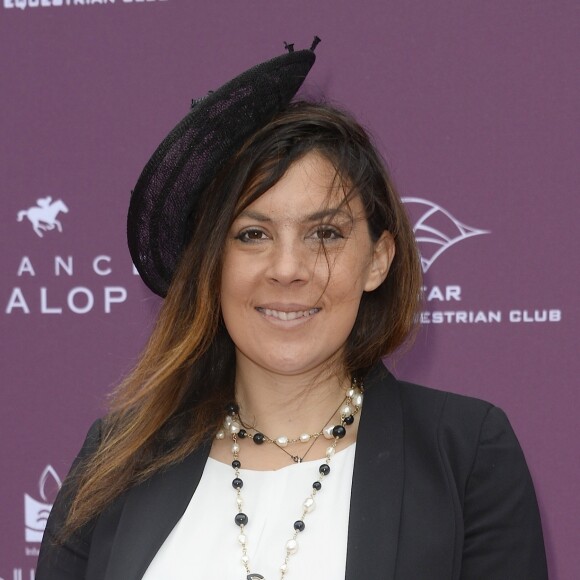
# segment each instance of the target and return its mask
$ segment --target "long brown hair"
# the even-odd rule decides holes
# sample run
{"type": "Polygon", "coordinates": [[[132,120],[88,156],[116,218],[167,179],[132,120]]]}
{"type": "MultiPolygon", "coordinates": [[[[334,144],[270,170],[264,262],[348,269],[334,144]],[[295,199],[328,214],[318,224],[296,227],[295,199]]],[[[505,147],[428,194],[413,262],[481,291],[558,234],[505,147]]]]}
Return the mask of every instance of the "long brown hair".
{"type": "Polygon", "coordinates": [[[357,318],[345,345],[344,370],[351,375],[363,373],[381,358],[399,348],[410,335],[417,321],[421,281],[420,264],[411,226],[385,167],[368,135],[351,116],[329,105],[296,102],[248,140],[200,197],[191,216],[191,238],[185,249],[149,341],[133,371],[113,393],[110,412],[103,420],[99,447],[71,473],[73,493],[64,532],[64,537],[96,516],[122,492],[167,466],[181,460],[213,436],[222,419],[224,406],[234,398],[235,349],[221,319],[219,293],[224,243],[231,224],[238,214],[277,182],[292,164],[310,151],[317,151],[333,163],[340,181],[363,200],[371,236],[376,241],[386,229],[395,241],[395,256],[386,280],[376,290],[363,294],[357,318]]]}

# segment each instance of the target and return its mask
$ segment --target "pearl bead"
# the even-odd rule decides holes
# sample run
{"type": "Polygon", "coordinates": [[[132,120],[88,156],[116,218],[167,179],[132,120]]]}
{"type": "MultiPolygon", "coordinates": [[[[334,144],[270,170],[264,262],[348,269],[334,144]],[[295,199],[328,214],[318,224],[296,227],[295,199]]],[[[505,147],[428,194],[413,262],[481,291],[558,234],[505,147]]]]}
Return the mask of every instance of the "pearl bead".
{"type": "Polygon", "coordinates": [[[296,540],[292,539],[287,542],[286,547],[288,554],[293,554],[297,552],[298,548],[298,544],[296,540]]]}
{"type": "Polygon", "coordinates": [[[346,435],[346,431],[345,427],[341,425],[338,425],[334,427],[333,432],[333,436],[336,438],[340,439],[342,438],[346,435]]]}
{"type": "Polygon", "coordinates": [[[225,433],[223,429],[222,429],[218,431],[216,435],[216,439],[221,440],[225,438],[225,433]]]}
{"type": "Polygon", "coordinates": [[[356,392],[355,388],[350,387],[346,392],[346,397],[351,398],[356,394],[356,392]]]}
{"type": "Polygon", "coordinates": [[[238,540],[240,544],[244,545],[246,542],[246,538],[245,534],[241,534],[238,536],[238,540]]]}
{"type": "Polygon", "coordinates": [[[309,434],[307,433],[302,433],[299,438],[302,443],[307,443],[310,439],[311,438],[309,434]]]}
{"type": "Polygon", "coordinates": [[[243,564],[247,564],[249,561],[249,557],[247,555],[243,555],[241,558],[241,560],[243,564]]]}
{"type": "Polygon", "coordinates": [[[331,446],[329,446],[326,450],[326,457],[329,458],[333,457],[335,453],[335,447],[331,446]]]}
{"type": "Polygon", "coordinates": [[[241,428],[241,427],[237,422],[233,421],[229,426],[229,431],[231,434],[235,434],[239,432],[241,428]]]}
{"type": "Polygon", "coordinates": [[[315,508],[315,503],[313,498],[309,497],[304,501],[303,505],[307,513],[312,512],[315,508]]]}
{"type": "Polygon", "coordinates": [[[278,436],[276,440],[276,444],[281,447],[286,447],[288,444],[288,437],[284,436],[278,436]]]}
{"type": "Polygon", "coordinates": [[[232,453],[236,454],[239,453],[240,449],[239,445],[236,443],[234,443],[231,448],[232,452],[232,453]]]}
{"type": "Polygon", "coordinates": [[[288,568],[286,563],[285,565],[285,563],[280,566],[280,571],[284,574],[286,573],[288,568]]]}
{"type": "Polygon", "coordinates": [[[347,416],[352,414],[352,410],[350,406],[349,405],[345,405],[341,408],[340,412],[341,416],[347,416]]]}
{"type": "Polygon", "coordinates": [[[236,514],[235,519],[235,524],[239,526],[243,525],[245,526],[248,522],[248,518],[246,514],[239,512],[241,513],[236,514]]]}
{"type": "Polygon", "coordinates": [[[323,429],[323,435],[325,438],[330,440],[334,438],[332,432],[334,428],[334,425],[329,425],[323,429]]]}
{"type": "Polygon", "coordinates": [[[355,406],[359,407],[362,406],[363,400],[363,395],[359,393],[352,398],[352,400],[355,406]]]}
{"type": "Polygon", "coordinates": [[[229,427],[233,421],[233,418],[230,416],[226,416],[226,417],[223,424],[226,429],[229,429],[229,427]]]}

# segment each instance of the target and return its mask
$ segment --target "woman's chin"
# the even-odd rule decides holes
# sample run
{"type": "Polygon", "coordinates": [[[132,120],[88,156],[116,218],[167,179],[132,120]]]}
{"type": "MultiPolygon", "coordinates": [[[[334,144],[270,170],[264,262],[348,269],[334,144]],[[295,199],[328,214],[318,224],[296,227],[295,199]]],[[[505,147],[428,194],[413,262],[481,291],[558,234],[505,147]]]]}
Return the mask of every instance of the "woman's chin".
{"type": "Polygon", "coordinates": [[[300,352],[291,352],[287,349],[283,349],[282,352],[275,352],[264,350],[259,353],[259,356],[249,356],[238,351],[238,364],[244,364],[244,360],[252,366],[272,374],[288,376],[294,376],[315,373],[334,365],[332,361],[336,361],[336,353],[325,353],[320,356],[314,356],[311,350],[304,349],[300,352]]]}

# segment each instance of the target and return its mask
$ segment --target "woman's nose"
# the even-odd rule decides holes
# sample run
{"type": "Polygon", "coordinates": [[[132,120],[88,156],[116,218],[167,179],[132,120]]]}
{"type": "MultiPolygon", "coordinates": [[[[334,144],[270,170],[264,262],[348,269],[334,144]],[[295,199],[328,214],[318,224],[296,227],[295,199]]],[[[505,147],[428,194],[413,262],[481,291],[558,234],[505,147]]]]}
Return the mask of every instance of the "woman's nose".
{"type": "Polygon", "coordinates": [[[293,240],[283,241],[279,240],[272,249],[268,271],[268,275],[271,281],[284,285],[302,283],[307,282],[311,274],[312,262],[312,256],[309,256],[308,249],[304,247],[299,241],[293,240]]]}

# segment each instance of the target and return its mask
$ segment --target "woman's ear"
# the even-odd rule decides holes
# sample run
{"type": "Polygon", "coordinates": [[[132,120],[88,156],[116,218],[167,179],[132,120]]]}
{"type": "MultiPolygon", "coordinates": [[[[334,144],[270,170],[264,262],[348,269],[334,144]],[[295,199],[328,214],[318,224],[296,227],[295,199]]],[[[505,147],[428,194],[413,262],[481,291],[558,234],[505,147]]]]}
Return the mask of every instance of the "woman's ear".
{"type": "Polygon", "coordinates": [[[374,246],[372,259],[364,288],[364,291],[370,292],[378,288],[386,278],[390,267],[395,255],[395,244],[392,236],[389,232],[384,231],[379,239],[374,246]]]}

